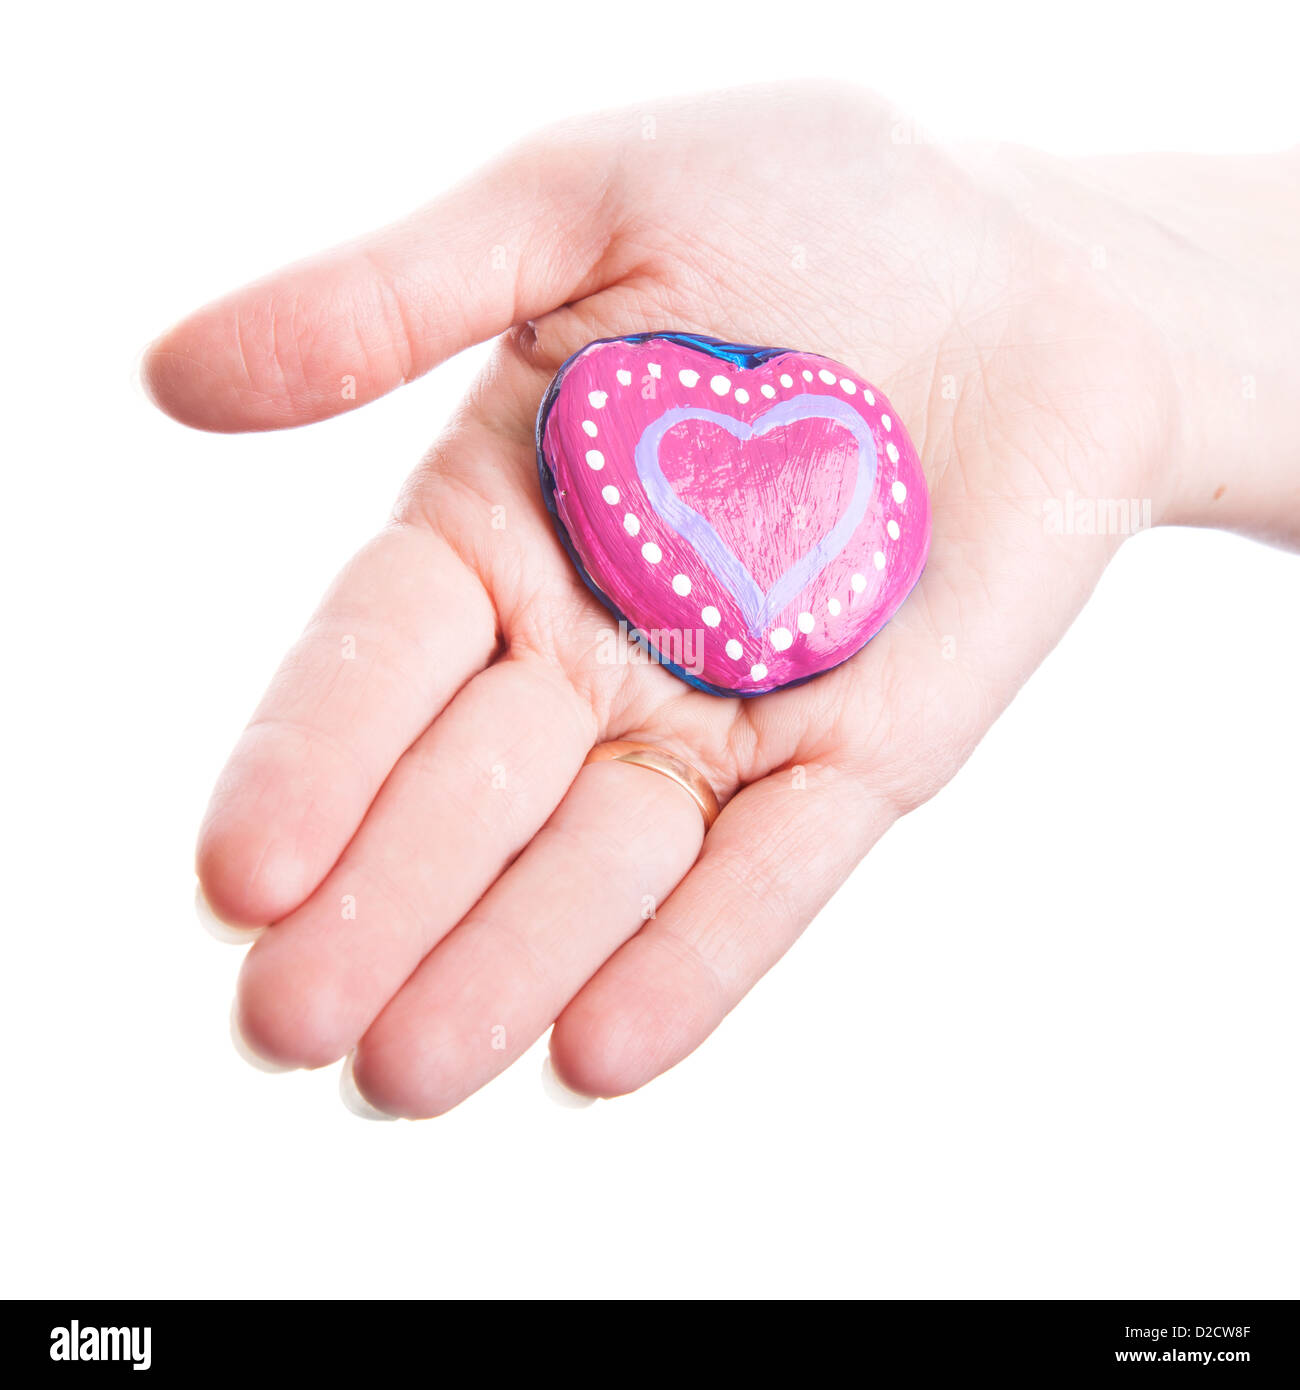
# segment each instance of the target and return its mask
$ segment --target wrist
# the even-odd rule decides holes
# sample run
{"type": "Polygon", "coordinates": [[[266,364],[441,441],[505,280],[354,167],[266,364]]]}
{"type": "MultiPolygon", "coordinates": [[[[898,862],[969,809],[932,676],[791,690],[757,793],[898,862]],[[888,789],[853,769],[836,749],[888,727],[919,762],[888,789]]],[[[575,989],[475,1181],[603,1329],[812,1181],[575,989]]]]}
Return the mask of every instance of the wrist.
{"type": "Polygon", "coordinates": [[[1072,248],[1076,261],[1105,278],[1109,289],[1142,315],[1160,359],[1136,389],[1166,396],[1169,432],[1151,441],[1148,474],[1156,520],[1168,524],[1223,526],[1289,544],[1300,544],[1300,432],[1294,411],[1300,399],[1300,365],[1295,326],[1300,320],[1300,272],[1294,250],[1295,227],[1300,224],[1300,151],[1258,156],[1143,155],[1098,157],[1067,161],[1016,148],[1004,152],[1005,185],[1024,217],[1072,248]]]}
{"type": "Polygon", "coordinates": [[[1150,318],[1167,352],[1174,421],[1168,456],[1155,469],[1165,488],[1160,520],[1170,524],[1224,526],[1285,543],[1300,544],[1300,434],[1294,408],[1300,397],[1300,357],[1295,350],[1296,324],[1300,319],[1300,280],[1294,252],[1294,229],[1300,219],[1300,159],[1291,154],[1234,157],[1160,155],[1078,161],[1080,176],[1126,220],[1111,258],[1119,287],[1150,318]]]}

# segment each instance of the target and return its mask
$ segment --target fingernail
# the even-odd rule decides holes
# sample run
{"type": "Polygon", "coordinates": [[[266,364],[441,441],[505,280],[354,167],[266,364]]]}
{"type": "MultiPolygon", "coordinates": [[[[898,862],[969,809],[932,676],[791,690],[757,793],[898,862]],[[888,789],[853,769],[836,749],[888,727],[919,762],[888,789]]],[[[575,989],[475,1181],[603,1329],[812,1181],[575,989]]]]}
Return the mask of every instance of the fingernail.
{"type": "Polygon", "coordinates": [[[201,884],[196,884],[195,899],[195,912],[201,927],[221,943],[246,946],[252,943],[266,929],[262,927],[240,927],[222,921],[216,914],[204,893],[201,884]]]}
{"type": "Polygon", "coordinates": [[[564,1108],[575,1109],[587,1108],[594,1104],[596,1098],[584,1095],[571,1089],[558,1077],[549,1054],[544,1060],[541,1075],[543,1092],[556,1104],[564,1108]]]}
{"type": "Polygon", "coordinates": [[[158,340],[154,338],[145,344],[136,354],[133,360],[130,371],[130,380],[133,387],[138,390],[148,403],[156,408],[158,404],[143,369],[143,363],[158,340]]]}
{"type": "Polygon", "coordinates": [[[236,1001],[232,1006],[230,1014],[230,1028],[231,1038],[236,1051],[252,1067],[266,1073],[281,1073],[296,1069],[270,1061],[254,1051],[243,1034],[239,1026],[236,1001]]]}
{"type": "Polygon", "coordinates": [[[362,1095],[356,1082],[353,1068],[354,1054],[349,1054],[345,1060],[340,1073],[340,1096],[345,1107],[355,1115],[366,1120],[392,1122],[400,1117],[385,1113],[374,1106],[362,1095]]]}

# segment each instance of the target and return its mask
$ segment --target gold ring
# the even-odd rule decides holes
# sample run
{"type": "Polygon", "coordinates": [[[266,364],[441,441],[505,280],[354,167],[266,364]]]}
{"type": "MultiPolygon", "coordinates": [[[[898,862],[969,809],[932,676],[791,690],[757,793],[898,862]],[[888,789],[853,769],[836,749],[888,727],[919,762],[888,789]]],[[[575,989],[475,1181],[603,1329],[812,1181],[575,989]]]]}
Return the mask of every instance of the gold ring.
{"type": "Polygon", "coordinates": [[[627,741],[612,741],[595,746],[586,757],[584,765],[607,761],[617,761],[646,768],[672,780],[690,795],[703,816],[706,834],[719,815],[719,802],[711,785],[693,765],[662,748],[646,744],[627,741]]]}

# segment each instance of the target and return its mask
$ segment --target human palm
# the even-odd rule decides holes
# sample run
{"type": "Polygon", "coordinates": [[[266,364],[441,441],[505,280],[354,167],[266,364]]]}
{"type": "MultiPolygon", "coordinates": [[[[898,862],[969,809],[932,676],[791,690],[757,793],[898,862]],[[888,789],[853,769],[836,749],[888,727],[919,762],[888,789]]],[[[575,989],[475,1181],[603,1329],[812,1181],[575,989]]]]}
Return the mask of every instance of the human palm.
{"type": "Polygon", "coordinates": [[[200,838],[199,879],[217,914],[240,925],[274,924],[250,949],[239,984],[239,1026],[254,1051],[280,1064],[320,1066],[351,1052],[361,1094],[387,1114],[438,1115],[484,1084],[554,1023],[552,1060],[570,1087],[599,1096],[632,1091],[689,1053],[789,945],[891,821],[939,789],[1071,621],[1119,540],[1060,532],[1051,519],[1067,498],[1150,497],[1170,404],[1161,355],[1145,323],[1066,238],[1031,220],[1008,189],[1007,155],[963,156],[904,140],[884,110],[863,95],[798,86],[685,103],[652,119],[631,112],[543,135],[402,225],[253,286],[191,317],[151,349],[145,376],[162,408],[205,429],[269,428],[315,420],[382,394],[471,342],[504,333],[461,412],[409,481],[390,525],[348,565],[279,672],[220,780],[200,838]],[[610,617],[582,584],[559,542],[538,488],[532,426],[544,388],[562,362],[591,339],[667,328],[823,353],[882,385],[913,438],[932,493],[929,567],[893,621],[854,659],[807,684],[746,701],[701,694],[653,663],[608,661],[610,617]],[[700,768],[725,804],[707,838],[697,808],[668,780],[619,763],[582,764],[593,744],[616,738],[663,745],[700,768]]]}

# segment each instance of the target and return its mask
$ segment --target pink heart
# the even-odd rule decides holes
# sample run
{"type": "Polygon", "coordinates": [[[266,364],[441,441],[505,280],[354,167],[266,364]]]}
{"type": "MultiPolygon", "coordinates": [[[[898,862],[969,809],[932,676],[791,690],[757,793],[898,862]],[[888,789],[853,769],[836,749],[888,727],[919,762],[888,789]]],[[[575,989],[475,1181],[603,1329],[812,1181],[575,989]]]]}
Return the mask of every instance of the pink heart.
{"type": "MultiPolygon", "coordinates": [[[[758,637],[794,596],[806,589],[841,553],[866,512],[877,466],[877,446],[861,418],[841,400],[799,393],[774,404],[750,423],[716,411],[679,407],[667,411],[645,428],[634,454],[639,479],[658,515],[725,587],[740,608],[751,635],[758,637]],[[699,471],[706,472],[703,505],[712,511],[728,496],[696,461],[720,456],[716,439],[710,445],[709,434],[733,437],[749,452],[747,475],[769,475],[778,493],[771,510],[745,509],[754,544],[736,549],[687,498],[699,471]],[[663,472],[663,451],[674,436],[685,437],[686,474],[675,485],[663,472]],[[821,537],[801,536],[792,521],[816,505],[836,518],[821,537]],[[806,450],[792,455],[799,462],[792,468],[789,433],[808,425],[806,450]],[[791,506],[785,498],[795,477],[813,502],[791,506]],[[758,575],[767,572],[773,576],[769,586],[759,582],[758,575]],[[779,457],[773,441],[788,446],[779,457]]],[[[725,514],[734,515],[736,498],[732,493],[725,514]]]]}
{"type": "MultiPolygon", "coordinates": [[[[688,335],[650,334],[593,343],[569,360],[556,377],[538,415],[539,462],[545,495],[561,534],[590,588],[642,635],[655,655],[691,683],[720,694],[755,695],[809,678],[850,657],[891,617],[921,573],[928,548],[929,510],[924,478],[911,443],[884,396],[848,369],[811,354],[738,347],[688,335]]],[[[624,642],[596,659],[626,660],[624,642]]]]}
{"type": "Polygon", "coordinates": [[[766,592],[816,543],[828,534],[849,503],[859,447],[850,432],[831,421],[803,419],[742,441],[724,427],[707,422],[693,429],[689,420],[669,430],[659,447],[659,459],[664,474],[676,494],[705,518],[734,554],[750,556],[754,581],[766,592]],[[789,499],[785,465],[792,454],[807,461],[799,498],[789,499]],[[770,519],[788,516],[790,525],[772,525],[770,519]]]}

